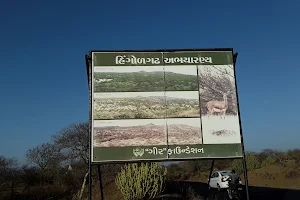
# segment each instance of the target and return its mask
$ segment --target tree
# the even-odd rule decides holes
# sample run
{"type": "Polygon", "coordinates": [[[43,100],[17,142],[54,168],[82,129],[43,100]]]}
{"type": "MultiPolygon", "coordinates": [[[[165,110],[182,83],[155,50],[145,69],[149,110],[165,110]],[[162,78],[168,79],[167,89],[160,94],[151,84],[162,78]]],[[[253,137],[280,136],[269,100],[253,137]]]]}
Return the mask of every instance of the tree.
{"type": "Polygon", "coordinates": [[[62,155],[60,154],[59,150],[56,145],[49,143],[42,143],[42,144],[28,150],[26,154],[26,156],[30,164],[33,164],[38,167],[41,173],[41,185],[43,185],[45,181],[45,178],[49,178],[59,174],[59,169],[61,162],[63,159],[62,155]]]}
{"type": "Polygon", "coordinates": [[[60,130],[57,134],[52,137],[54,144],[56,144],[59,149],[61,153],[63,153],[68,160],[69,164],[75,160],[80,160],[84,162],[86,166],[88,166],[89,158],[89,123],[74,123],[60,130]]]}
{"type": "Polygon", "coordinates": [[[17,163],[16,159],[11,158],[7,158],[3,156],[0,156],[0,177],[4,177],[9,174],[10,174],[18,167],[18,163],[17,163]]]}
{"type": "Polygon", "coordinates": [[[89,123],[74,123],[60,130],[57,134],[52,137],[53,140],[60,152],[64,155],[66,163],[70,165],[74,164],[75,163],[80,164],[78,163],[83,163],[83,165],[82,170],[83,170],[85,174],[82,174],[83,181],[79,196],[79,198],[81,198],[85,187],[85,183],[86,183],[89,171],[88,172],[89,156],[89,123]]]}
{"type": "Polygon", "coordinates": [[[0,156],[0,188],[1,186],[5,186],[9,187],[8,183],[10,183],[11,191],[11,195],[13,198],[14,192],[14,187],[19,170],[18,169],[18,164],[16,159],[12,158],[7,158],[3,156],[0,156]]]}
{"type": "Polygon", "coordinates": [[[300,160],[300,149],[292,149],[287,151],[287,155],[290,160],[293,160],[298,163],[300,160]]]}
{"type": "MultiPolygon", "coordinates": [[[[248,153],[250,152],[246,153],[246,158],[247,170],[251,170],[260,168],[260,162],[256,155],[253,153],[248,153]]],[[[242,159],[234,159],[231,164],[231,168],[236,170],[236,172],[241,173],[243,172],[243,163],[242,159]]]]}
{"type": "Polygon", "coordinates": [[[277,162],[277,158],[273,155],[268,155],[270,156],[267,156],[265,160],[261,163],[261,166],[268,166],[276,163],[277,162]]]}
{"type": "Polygon", "coordinates": [[[21,169],[22,172],[21,177],[22,182],[25,184],[25,187],[23,191],[27,190],[28,194],[30,191],[30,187],[34,186],[40,182],[40,171],[37,167],[33,166],[24,165],[21,169]]]}
{"type": "Polygon", "coordinates": [[[162,192],[165,188],[167,169],[160,163],[142,163],[140,164],[136,163],[131,164],[126,164],[121,171],[117,174],[116,179],[116,184],[118,188],[122,193],[125,200],[137,200],[152,199],[162,192]]]}
{"type": "Polygon", "coordinates": [[[249,170],[258,169],[260,167],[260,163],[257,157],[255,157],[257,156],[251,153],[247,153],[246,155],[246,159],[247,169],[249,170]]]}
{"type": "Polygon", "coordinates": [[[242,159],[237,159],[233,160],[231,164],[231,168],[235,170],[238,174],[242,174],[243,172],[243,164],[242,159]]]}

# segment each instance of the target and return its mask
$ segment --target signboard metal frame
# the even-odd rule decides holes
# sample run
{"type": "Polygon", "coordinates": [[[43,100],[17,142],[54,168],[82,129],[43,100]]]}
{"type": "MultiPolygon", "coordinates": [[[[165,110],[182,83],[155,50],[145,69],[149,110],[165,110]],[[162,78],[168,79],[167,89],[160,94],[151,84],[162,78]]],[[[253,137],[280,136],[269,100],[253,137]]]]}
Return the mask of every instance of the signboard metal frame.
{"type": "Polygon", "coordinates": [[[236,76],[236,62],[238,53],[234,53],[233,48],[202,48],[200,49],[194,48],[192,49],[170,49],[148,50],[91,50],[88,55],[85,55],[86,67],[88,80],[89,92],[89,113],[90,135],[90,148],[89,171],[89,199],[93,198],[92,197],[92,165],[98,165],[98,171],[99,179],[100,183],[101,199],[103,199],[103,193],[100,168],[101,164],[106,163],[104,164],[116,163],[114,164],[121,163],[148,162],[176,161],[193,160],[200,160],[198,159],[207,160],[213,160],[212,165],[212,169],[213,167],[214,160],[221,159],[242,159],[244,172],[245,184],[246,194],[247,200],[249,200],[248,181],[247,171],[246,158],[244,147],[244,142],[242,130],[242,126],[240,112],[238,93],[237,83],[236,76]],[[93,120],[92,111],[92,104],[93,106],[92,97],[93,94],[92,89],[92,84],[93,78],[92,74],[93,66],[93,62],[92,57],[93,53],[149,53],[159,53],[182,52],[200,52],[198,51],[204,52],[231,51],[232,53],[234,74],[235,74],[234,78],[235,82],[236,94],[237,108],[239,120],[241,141],[242,156],[225,157],[202,157],[190,158],[168,159],[134,160],[115,161],[103,162],[92,162],[92,150],[93,146],[92,139],[92,123],[93,125],[92,118],[93,120]]]}

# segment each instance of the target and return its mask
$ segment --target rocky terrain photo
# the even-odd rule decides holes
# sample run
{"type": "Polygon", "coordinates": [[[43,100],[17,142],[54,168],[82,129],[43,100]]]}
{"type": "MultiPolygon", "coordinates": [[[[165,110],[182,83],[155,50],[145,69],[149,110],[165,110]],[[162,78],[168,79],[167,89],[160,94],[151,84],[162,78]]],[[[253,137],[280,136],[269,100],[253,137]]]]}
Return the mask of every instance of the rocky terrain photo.
{"type": "Polygon", "coordinates": [[[166,145],[167,143],[165,131],[165,125],[159,125],[149,124],[147,125],[122,127],[118,126],[108,127],[100,127],[94,128],[94,147],[111,147],[132,146],[141,146],[162,145],[166,145]]]}
{"type": "Polygon", "coordinates": [[[172,125],[168,125],[168,144],[171,145],[183,145],[198,144],[202,144],[201,130],[200,127],[188,126],[190,125],[182,124],[170,124],[172,125]]]}

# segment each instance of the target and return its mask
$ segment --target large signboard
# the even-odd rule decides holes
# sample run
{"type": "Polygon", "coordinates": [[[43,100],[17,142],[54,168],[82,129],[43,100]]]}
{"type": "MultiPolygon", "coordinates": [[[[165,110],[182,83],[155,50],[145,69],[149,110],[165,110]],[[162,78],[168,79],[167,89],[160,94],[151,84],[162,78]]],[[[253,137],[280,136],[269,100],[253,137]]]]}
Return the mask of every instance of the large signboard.
{"type": "Polygon", "coordinates": [[[92,132],[92,163],[120,161],[163,160],[174,160],[202,158],[233,158],[242,157],[242,148],[234,68],[232,50],[216,51],[218,50],[188,51],[173,51],[159,51],[139,52],[135,51],[117,52],[91,52],[92,64],[91,90],[92,132]]]}

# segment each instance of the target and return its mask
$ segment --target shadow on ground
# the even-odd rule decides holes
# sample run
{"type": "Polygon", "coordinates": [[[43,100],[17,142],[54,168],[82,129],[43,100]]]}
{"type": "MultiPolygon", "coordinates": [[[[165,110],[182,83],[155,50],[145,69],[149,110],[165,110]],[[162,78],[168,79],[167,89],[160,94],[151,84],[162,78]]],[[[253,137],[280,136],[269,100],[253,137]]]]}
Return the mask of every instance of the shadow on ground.
{"type": "MultiPolygon", "coordinates": [[[[220,193],[216,190],[212,190],[208,191],[207,184],[207,183],[198,182],[182,181],[175,181],[170,184],[169,183],[165,191],[165,194],[173,194],[175,193],[180,194],[184,193],[184,189],[191,189],[198,195],[199,195],[201,200],[203,199],[204,200],[206,195],[207,196],[206,200],[210,200],[225,199],[225,196],[227,196],[226,192],[222,192],[220,193]]],[[[249,195],[251,200],[295,200],[300,199],[300,190],[284,189],[261,187],[249,186],[249,195]]],[[[241,193],[242,199],[246,199],[246,194],[245,187],[241,185],[241,193]]],[[[179,198],[174,198],[161,198],[165,200],[178,199],[180,199],[179,198]]],[[[182,195],[186,196],[186,194],[182,195]]]]}

